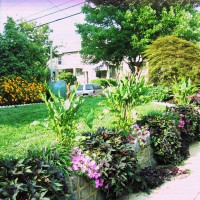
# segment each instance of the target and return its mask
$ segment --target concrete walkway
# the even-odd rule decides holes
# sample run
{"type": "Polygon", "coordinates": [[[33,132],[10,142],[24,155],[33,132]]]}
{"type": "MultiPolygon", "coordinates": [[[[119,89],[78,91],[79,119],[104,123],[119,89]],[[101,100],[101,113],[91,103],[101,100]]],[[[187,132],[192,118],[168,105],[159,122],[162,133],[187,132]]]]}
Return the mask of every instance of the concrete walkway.
{"type": "Polygon", "coordinates": [[[185,161],[183,166],[179,166],[180,169],[188,169],[190,170],[190,174],[182,175],[178,176],[167,182],[158,188],[151,191],[150,195],[142,192],[128,195],[121,198],[118,200],[200,200],[200,142],[198,142],[190,146],[190,157],[185,161]]]}

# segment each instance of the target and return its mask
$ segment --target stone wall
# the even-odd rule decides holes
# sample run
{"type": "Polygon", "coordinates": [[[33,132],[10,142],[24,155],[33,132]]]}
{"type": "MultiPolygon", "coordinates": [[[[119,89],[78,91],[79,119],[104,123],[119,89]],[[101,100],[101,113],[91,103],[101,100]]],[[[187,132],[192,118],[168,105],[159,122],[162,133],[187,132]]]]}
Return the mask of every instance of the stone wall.
{"type": "Polygon", "coordinates": [[[101,190],[99,189],[97,189],[91,185],[92,184],[83,177],[79,176],[74,176],[72,180],[68,181],[68,186],[71,194],[68,200],[105,200],[104,196],[101,190]]]}
{"type": "MultiPolygon", "coordinates": [[[[74,178],[73,179],[68,181],[68,185],[71,195],[68,199],[69,200],[105,200],[105,198],[101,190],[99,189],[94,188],[89,181],[84,178],[80,176],[74,176],[74,178]]],[[[140,169],[151,166],[155,166],[156,164],[156,162],[154,158],[153,157],[153,151],[150,145],[150,138],[147,138],[147,143],[144,145],[139,145],[139,143],[138,142],[133,145],[133,148],[136,154],[137,154],[138,162],[140,166],[140,169]]]]}
{"type": "Polygon", "coordinates": [[[153,151],[150,145],[150,137],[148,137],[146,142],[145,145],[140,145],[137,141],[133,146],[133,148],[135,152],[137,155],[138,160],[138,164],[139,164],[141,169],[146,168],[144,167],[155,166],[156,164],[156,162],[153,155],[153,151]]]}

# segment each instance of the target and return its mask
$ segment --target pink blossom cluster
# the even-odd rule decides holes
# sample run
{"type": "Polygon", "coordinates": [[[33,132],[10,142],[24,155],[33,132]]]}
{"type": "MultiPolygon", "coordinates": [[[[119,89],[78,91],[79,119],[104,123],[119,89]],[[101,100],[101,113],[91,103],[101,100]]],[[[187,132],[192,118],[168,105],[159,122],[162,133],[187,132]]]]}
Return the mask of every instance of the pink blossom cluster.
{"type": "Polygon", "coordinates": [[[184,128],[185,123],[183,119],[184,119],[184,115],[182,114],[180,114],[180,120],[178,126],[180,128],[184,128]]]}
{"type": "Polygon", "coordinates": [[[147,138],[150,134],[149,130],[146,128],[138,126],[140,125],[134,124],[136,125],[131,126],[132,132],[132,134],[127,137],[134,142],[134,143],[138,140],[142,142],[145,142],[147,138]]]}
{"type": "MultiPolygon", "coordinates": [[[[102,187],[104,183],[104,179],[101,178],[100,167],[96,163],[91,157],[87,155],[82,153],[81,149],[77,148],[76,148],[71,152],[72,158],[72,167],[67,168],[72,171],[78,171],[82,173],[87,175],[90,179],[94,179],[95,187],[97,188],[102,187]]],[[[106,189],[108,189],[108,186],[105,186],[106,189]]]]}

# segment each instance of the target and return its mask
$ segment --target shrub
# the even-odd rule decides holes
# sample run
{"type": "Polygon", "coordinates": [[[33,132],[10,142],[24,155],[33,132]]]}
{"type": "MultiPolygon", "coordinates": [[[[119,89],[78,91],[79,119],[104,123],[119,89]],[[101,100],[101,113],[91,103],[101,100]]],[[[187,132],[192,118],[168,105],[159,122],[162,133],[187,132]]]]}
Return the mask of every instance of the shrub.
{"type": "Polygon", "coordinates": [[[77,79],[76,76],[75,77],[72,73],[68,72],[62,72],[58,75],[57,79],[58,78],[61,80],[65,81],[67,84],[70,83],[70,85],[73,85],[77,79]]]}
{"type": "Polygon", "coordinates": [[[167,109],[168,113],[169,111],[173,117],[177,119],[176,125],[179,131],[183,142],[189,144],[195,141],[200,140],[200,117],[199,113],[197,109],[195,109],[193,105],[183,105],[181,106],[171,107],[167,109]]]}
{"type": "Polygon", "coordinates": [[[165,101],[170,99],[170,96],[168,88],[163,86],[153,86],[149,89],[148,94],[148,95],[152,97],[150,98],[154,101],[158,101],[160,102],[165,101]]]}
{"type": "Polygon", "coordinates": [[[191,97],[191,103],[193,103],[198,106],[200,106],[200,90],[198,90],[196,94],[191,97]]]}
{"type": "Polygon", "coordinates": [[[93,154],[97,155],[95,156],[96,162],[101,166],[101,177],[104,181],[104,190],[106,193],[106,199],[116,199],[116,197],[121,195],[137,186],[137,161],[136,156],[130,143],[130,141],[127,136],[123,136],[118,132],[113,130],[109,130],[102,127],[97,130],[96,132],[92,133],[84,133],[85,138],[82,142],[81,147],[85,153],[89,153],[92,157],[93,154]]]}
{"type": "Polygon", "coordinates": [[[103,87],[108,87],[109,85],[108,80],[106,79],[101,78],[99,79],[95,79],[90,82],[93,84],[98,84],[102,86],[103,87]]]}
{"type": "Polygon", "coordinates": [[[34,146],[30,146],[28,152],[27,152],[29,157],[34,158],[36,158],[35,159],[39,157],[44,159],[47,162],[52,164],[60,169],[67,175],[70,175],[68,168],[71,164],[71,156],[67,148],[58,142],[56,144],[48,146],[44,148],[39,148],[34,146]]]}
{"type": "Polygon", "coordinates": [[[173,82],[171,89],[172,87],[172,91],[174,98],[175,102],[180,105],[187,104],[189,104],[191,100],[190,100],[189,96],[193,94],[197,91],[197,89],[192,83],[190,79],[191,78],[185,79],[186,78],[182,79],[182,80],[178,82],[174,81],[174,84],[173,82]]]}
{"type": "Polygon", "coordinates": [[[28,158],[22,159],[14,159],[0,160],[0,199],[55,199],[59,200],[62,199],[66,199],[68,192],[69,194],[67,184],[65,179],[65,175],[59,170],[52,165],[51,165],[43,159],[39,158],[28,158]]]}
{"type": "Polygon", "coordinates": [[[109,86],[116,86],[117,84],[117,80],[115,79],[107,79],[109,86]]]}
{"type": "Polygon", "coordinates": [[[170,87],[171,83],[175,78],[177,81],[181,81],[182,78],[188,78],[190,77],[193,82],[198,85],[200,84],[199,73],[200,75],[200,49],[199,45],[195,44],[190,41],[183,40],[174,36],[167,36],[156,39],[151,45],[149,45],[145,53],[149,62],[149,81],[157,85],[164,85],[170,87]]]}
{"type": "Polygon", "coordinates": [[[107,88],[105,87],[112,86],[116,86],[117,84],[117,80],[113,79],[107,79],[99,78],[101,79],[96,79],[91,81],[91,83],[96,84],[102,85],[100,86],[107,88]]]}
{"type": "Polygon", "coordinates": [[[40,92],[45,93],[46,91],[46,87],[41,83],[37,83],[36,80],[29,81],[25,80],[18,76],[14,76],[16,77],[8,78],[4,77],[0,79],[0,84],[1,82],[0,89],[0,104],[6,105],[17,104],[33,103],[34,102],[42,101],[41,98],[40,92]]]}
{"type": "Polygon", "coordinates": [[[137,123],[140,125],[147,125],[151,133],[151,137],[152,147],[153,148],[155,157],[159,163],[164,164],[177,164],[181,162],[181,161],[189,156],[189,145],[195,141],[200,140],[200,116],[198,110],[191,105],[178,106],[167,108],[166,109],[162,116],[156,115],[150,115],[142,117],[137,123]]]}
{"type": "Polygon", "coordinates": [[[156,188],[157,187],[164,183],[164,182],[169,180],[174,176],[181,174],[186,174],[187,172],[187,170],[181,170],[177,167],[163,166],[158,166],[156,167],[148,167],[144,169],[140,172],[140,174],[142,181],[141,189],[145,191],[147,191],[150,189],[156,188]]]}
{"type": "Polygon", "coordinates": [[[137,122],[138,124],[143,125],[147,125],[149,130],[151,133],[151,145],[153,149],[154,155],[159,164],[175,164],[180,163],[183,159],[187,157],[188,155],[189,145],[187,148],[183,153],[182,149],[182,142],[176,127],[173,119],[172,119],[168,116],[143,116],[141,120],[137,122]]]}

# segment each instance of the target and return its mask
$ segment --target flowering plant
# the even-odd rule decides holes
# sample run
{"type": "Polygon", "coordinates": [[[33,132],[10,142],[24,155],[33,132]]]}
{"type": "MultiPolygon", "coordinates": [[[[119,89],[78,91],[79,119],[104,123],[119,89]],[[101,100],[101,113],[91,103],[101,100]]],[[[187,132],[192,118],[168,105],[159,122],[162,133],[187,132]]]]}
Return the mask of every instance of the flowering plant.
{"type": "Polygon", "coordinates": [[[181,135],[181,136],[185,138],[188,143],[190,143],[196,140],[199,140],[200,138],[200,116],[197,109],[192,105],[182,105],[180,106],[172,107],[167,110],[174,118],[175,119],[177,119],[176,124],[181,135]]]}
{"type": "Polygon", "coordinates": [[[129,138],[131,143],[136,143],[138,141],[140,145],[144,145],[145,144],[147,139],[150,135],[150,133],[148,129],[149,128],[144,127],[140,127],[140,126],[136,124],[132,126],[131,127],[131,134],[127,137],[129,138]]]}
{"type": "MultiPolygon", "coordinates": [[[[133,146],[127,136],[123,136],[119,131],[111,130],[102,127],[97,129],[97,131],[89,133],[84,133],[84,138],[81,143],[81,148],[87,153],[91,155],[95,154],[96,155],[95,159],[97,164],[99,162],[99,171],[102,177],[98,180],[102,179],[104,180],[102,189],[105,191],[107,200],[114,199],[128,191],[133,189],[133,185],[130,184],[136,182],[137,170],[138,166],[137,163],[137,159],[134,151],[132,147],[133,146]]],[[[84,162],[79,158],[78,160],[81,162],[84,162]]],[[[76,170],[76,164],[75,167],[76,170]]]]}
{"type": "MultiPolygon", "coordinates": [[[[98,188],[103,186],[104,180],[105,179],[101,178],[101,174],[100,170],[102,166],[103,165],[97,165],[96,161],[94,159],[87,155],[83,153],[82,154],[82,150],[78,148],[75,148],[75,149],[71,151],[72,161],[72,167],[67,168],[71,171],[75,171],[85,175],[89,178],[93,180],[94,180],[95,187],[98,188]]],[[[97,155],[93,154],[94,157],[97,157],[95,156],[97,155]]]]}
{"type": "Polygon", "coordinates": [[[46,88],[44,84],[40,83],[37,82],[36,79],[29,81],[23,79],[19,76],[13,76],[12,78],[4,77],[0,78],[0,104],[7,105],[16,104],[20,104],[31,103],[41,101],[41,97],[40,92],[45,93],[46,93],[46,88]]]}

